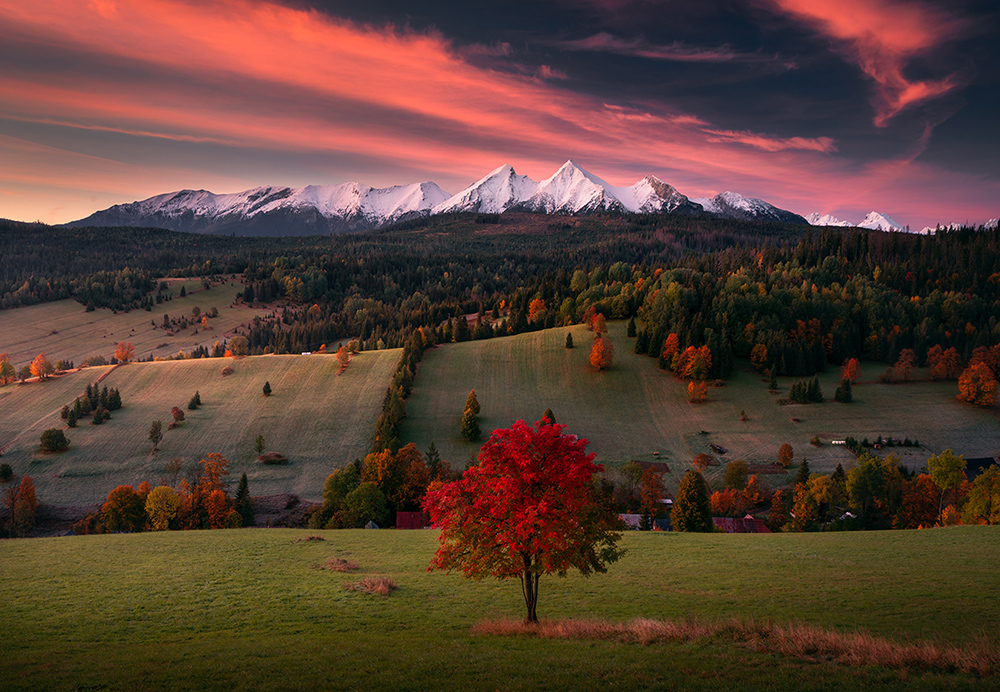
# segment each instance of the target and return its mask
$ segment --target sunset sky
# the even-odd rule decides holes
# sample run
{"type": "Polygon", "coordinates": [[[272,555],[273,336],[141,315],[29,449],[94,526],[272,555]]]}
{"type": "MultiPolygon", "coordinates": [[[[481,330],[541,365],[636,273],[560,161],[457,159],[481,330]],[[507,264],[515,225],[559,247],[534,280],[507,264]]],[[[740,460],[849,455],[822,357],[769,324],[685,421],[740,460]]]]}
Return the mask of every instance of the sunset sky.
{"type": "Polygon", "coordinates": [[[983,222],[1000,214],[1000,12],[995,1],[823,0],[511,0],[501,3],[382,0],[359,2],[216,0],[0,0],[0,217],[60,224],[113,205],[185,188],[233,192],[260,185],[330,184],[354,181],[380,186],[432,180],[452,194],[505,162],[534,179],[545,179],[569,158],[616,186],[653,174],[693,197],[733,190],[802,214],[823,211],[857,223],[873,208],[917,229],[940,222],[983,222]]]}

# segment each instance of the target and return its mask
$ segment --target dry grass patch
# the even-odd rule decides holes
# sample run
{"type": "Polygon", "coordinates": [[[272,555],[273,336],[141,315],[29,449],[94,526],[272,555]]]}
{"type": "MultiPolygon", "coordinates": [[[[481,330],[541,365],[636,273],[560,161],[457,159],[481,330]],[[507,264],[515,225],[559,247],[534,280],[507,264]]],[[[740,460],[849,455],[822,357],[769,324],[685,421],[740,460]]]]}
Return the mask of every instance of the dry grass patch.
{"type": "Polygon", "coordinates": [[[383,576],[366,576],[357,582],[344,584],[344,588],[349,591],[354,591],[366,593],[372,595],[379,595],[387,598],[391,593],[399,588],[392,578],[383,576]]]}
{"type": "Polygon", "coordinates": [[[805,624],[778,625],[772,622],[733,619],[716,621],[693,619],[678,621],[639,618],[623,624],[597,620],[544,621],[535,625],[509,620],[484,622],[474,627],[474,633],[504,636],[528,636],[545,638],[610,640],[649,645],[669,641],[717,640],[742,644],[754,649],[812,661],[832,660],[850,666],[870,665],[898,669],[933,669],[949,672],[961,671],[979,676],[993,676],[1000,668],[1000,643],[983,639],[964,647],[958,647],[935,643],[901,643],[874,636],[864,631],[840,633],[805,624]]]}
{"type": "Polygon", "coordinates": [[[345,573],[359,570],[360,566],[358,563],[341,558],[331,557],[326,560],[325,569],[332,571],[345,573]]]}
{"type": "Polygon", "coordinates": [[[308,536],[297,538],[292,542],[295,543],[308,542],[315,541],[325,541],[325,537],[318,535],[308,535],[308,536]]]}

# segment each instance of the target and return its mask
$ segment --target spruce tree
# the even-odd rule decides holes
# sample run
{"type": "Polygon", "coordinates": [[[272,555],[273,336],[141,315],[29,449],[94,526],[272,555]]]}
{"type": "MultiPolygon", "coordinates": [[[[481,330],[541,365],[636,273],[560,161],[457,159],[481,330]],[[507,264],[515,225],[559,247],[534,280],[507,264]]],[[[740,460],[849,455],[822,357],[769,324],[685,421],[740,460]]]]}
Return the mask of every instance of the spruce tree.
{"type": "Polygon", "coordinates": [[[269,381],[266,381],[263,387],[263,394],[265,397],[269,397],[271,395],[272,391],[269,381]]]}
{"type": "Polygon", "coordinates": [[[471,410],[474,415],[478,416],[480,412],[480,406],[474,390],[471,390],[464,405],[463,412],[471,410]]]}
{"type": "Polygon", "coordinates": [[[772,391],[777,391],[778,387],[776,372],[776,368],[773,364],[769,371],[769,381],[768,388],[772,391]]]}
{"type": "Polygon", "coordinates": [[[809,465],[806,459],[804,458],[799,468],[796,476],[795,485],[804,484],[808,484],[810,473],[809,465]]]}
{"type": "Polygon", "coordinates": [[[552,411],[551,408],[547,408],[543,413],[542,420],[545,424],[550,425],[555,424],[556,420],[552,411]]]}
{"type": "Polygon", "coordinates": [[[671,522],[673,530],[683,532],[711,532],[713,528],[710,505],[707,493],[705,480],[700,473],[693,469],[688,471],[681,482],[677,498],[673,505],[671,522]]]}
{"type": "Polygon", "coordinates": [[[565,348],[570,349],[574,348],[572,333],[568,332],[567,331],[565,344],[565,348]]]}
{"type": "Polygon", "coordinates": [[[67,417],[67,426],[71,428],[75,428],[77,426],[78,416],[75,409],[71,408],[68,412],[67,417]]]}
{"type": "Polygon", "coordinates": [[[427,450],[425,458],[431,481],[432,480],[436,479],[439,473],[441,460],[440,455],[433,440],[431,441],[427,450]]]}
{"type": "Polygon", "coordinates": [[[462,436],[470,442],[480,440],[481,434],[478,418],[471,409],[466,409],[462,417],[461,432],[462,436]]]}
{"type": "Polygon", "coordinates": [[[636,332],[636,324],[634,318],[635,317],[631,317],[627,325],[627,337],[636,337],[637,333],[636,332]]]}
{"type": "Polygon", "coordinates": [[[840,386],[837,389],[835,395],[835,401],[842,403],[853,403],[853,397],[852,386],[850,380],[845,378],[841,380],[840,386]]]}
{"type": "Polygon", "coordinates": [[[244,471],[241,477],[235,499],[235,508],[242,518],[242,526],[246,527],[254,525],[254,516],[251,499],[249,493],[247,476],[244,471]]]}
{"type": "Polygon", "coordinates": [[[109,391],[108,400],[108,410],[112,411],[121,409],[122,405],[121,395],[117,388],[114,388],[109,391]]]}

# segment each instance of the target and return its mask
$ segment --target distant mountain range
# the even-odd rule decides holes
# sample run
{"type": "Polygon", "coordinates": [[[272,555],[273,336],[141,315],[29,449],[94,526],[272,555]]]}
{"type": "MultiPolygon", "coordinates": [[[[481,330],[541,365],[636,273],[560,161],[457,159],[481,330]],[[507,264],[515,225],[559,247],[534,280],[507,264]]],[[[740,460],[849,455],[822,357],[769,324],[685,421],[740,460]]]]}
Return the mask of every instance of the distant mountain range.
{"type": "MultiPolygon", "coordinates": [[[[250,236],[285,236],[340,233],[372,229],[403,221],[444,213],[463,212],[499,214],[512,210],[551,214],[587,214],[599,212],[661,213],[802,224],[843,226],[852,225],[828,215],[811,214],[806,218],[756,198],[747,198],[735,192],[724,192],[710,198],[689,198],[655,176],[647,176],[628,187],[615,187],[569,160],[546,180],[538,181],[516,173],[511,165],[504,165],[452,196],[431,181],[381,189],[354,182],[329,186],[283,187],[261,187],[230,194],[216,194],[203,190],[182,190],[104,209],[65,226],[148,226],[188,232],[250,236]]],[[[906,230],[888,216],[872,211],[859,227],[885,230],[906,230]]]]}
{"type": "Polygon", "coordinates": [[[188,232],[258,236],[326,234],[370,229],[425,216],[455,212],[498,213],[524,211],[552,214],[587,214],[601,211],[698,215],[807,224],[805,218],[757,199],[745,198],[735,192],[725,192],[713,198],[692,200],[655,176],[647,176],[628,187],[616,187],[578,166],[569,160],[550,177],[540,182],[516,173],[509,164],[500,167],[453,196],[431,181],[379,189],[358,183],[297,188],[281,187],[262,187],[231,194],[216,194],[202,190],[185,190],[163,194],[132,203],[115,205],[65,226],[148,226],[188,232]]]}

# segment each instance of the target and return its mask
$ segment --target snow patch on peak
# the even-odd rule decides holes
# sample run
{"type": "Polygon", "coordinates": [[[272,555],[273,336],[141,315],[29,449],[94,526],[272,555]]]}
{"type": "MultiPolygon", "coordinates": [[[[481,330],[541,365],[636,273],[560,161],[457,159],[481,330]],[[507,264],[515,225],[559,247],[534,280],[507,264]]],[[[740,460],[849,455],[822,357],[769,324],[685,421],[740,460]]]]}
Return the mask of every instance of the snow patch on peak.
{"type": "Polygon", "coordinates": [[[985,223],[984,226],[985,229],[997,229],[1000,222],[1000,218],[993,218],[985,223]]]}
{"type": "Polygon", "coordinates": [[[830,214],[821,214],[817,212],[813,212],[805,217],[809,224],[815,226],[840,226],[844,227],[851,226],[850,222],[842,220],[830,214]]]}
{"type": "Polygon", "coordinates": [[[886,215],[876,211],[871,211],[857,227],[885,231],[906,231],[905,227],[886,215]]]}

